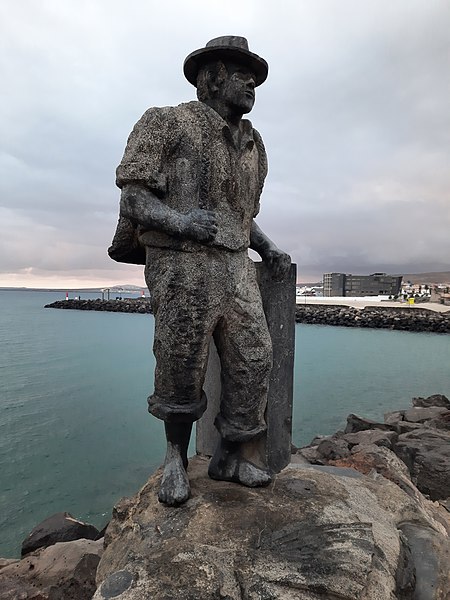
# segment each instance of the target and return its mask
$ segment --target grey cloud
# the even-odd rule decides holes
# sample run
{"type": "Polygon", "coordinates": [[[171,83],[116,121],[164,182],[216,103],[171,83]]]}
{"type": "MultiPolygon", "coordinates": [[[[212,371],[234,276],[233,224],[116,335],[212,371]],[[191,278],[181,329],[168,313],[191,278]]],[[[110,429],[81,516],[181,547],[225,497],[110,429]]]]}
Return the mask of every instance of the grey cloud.
{"type": "Polygon", "coordinates": [[[180,103],[195,97],[195,91],[182,77],[181,66],[185,55],[214,36],[232,32],[247,35],[251,48],[269,60],[270,72],[268,82],[258,89],[257,102],[251,118],[264,137],[269,155],[270,170],[258,221],[277,243],[292,253],[301,273],[319,274],[330,270],[409,272],[450,268],[449,208],[450,81],[448,75],[450,5],[443,0],[431,3],[414,0],[364,2],[349,0],[289,1],[281,4],[231,0],[225,4],[175,2],[165,5],[134,0],[125,5],[117,1],[89,3],[48,1],[23,4],[7,0],[0,8],[0,74],[9,92],[0,96],[0,109],[5,116],[0,125],[0,272],[56,273],[103,280],[141,277],[142,268],[116,265],[105,255],[116,224],[119,193],[114,184],[114,172],[132,126],[148,106],[180,103]]]}

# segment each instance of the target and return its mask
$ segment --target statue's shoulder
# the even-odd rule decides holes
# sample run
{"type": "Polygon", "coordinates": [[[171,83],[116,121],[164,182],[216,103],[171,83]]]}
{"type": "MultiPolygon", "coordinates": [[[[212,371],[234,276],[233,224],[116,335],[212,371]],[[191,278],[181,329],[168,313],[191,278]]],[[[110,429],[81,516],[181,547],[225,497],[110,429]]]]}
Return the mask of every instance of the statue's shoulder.
{"type": "Polygon", "coordinates": [[[147,126],[160,123],[164,121],[169,121],[176,118],[176,111],[178,107],[165,106],[163,107],[151,107],[147,109],[139,120],[137,124],[147,125],[147,126]]]}
{"type": "Polygon", "coordinates": [[[192,101],[174,106],[152,107],[148,108],[136,124],[138,128],[152,129],[156,128],[158,130],[170,128],[187,121],[191,121],[199,117],[204,111],[204,105],[197,101],[192,101]]]}

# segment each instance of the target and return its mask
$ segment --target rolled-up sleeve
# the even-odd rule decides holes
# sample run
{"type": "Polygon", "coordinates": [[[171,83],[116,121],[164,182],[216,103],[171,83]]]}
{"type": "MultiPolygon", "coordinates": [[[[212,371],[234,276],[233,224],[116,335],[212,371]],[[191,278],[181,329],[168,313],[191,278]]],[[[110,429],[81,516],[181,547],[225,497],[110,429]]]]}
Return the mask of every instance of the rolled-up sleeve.
{"type": "Polygon", "coordinates": [[[166,193],[167,178],[162,169],[162,158],[165,152],[165,146],[170,138],[167,134],[170,128],[170,115],[167,109],[161,108],[149,108],[134,127],[128,139],[123,158],[116,171],[116,184],[120,189],[129,184],[137,184],[144,185],[160,197],[166,193]]]}

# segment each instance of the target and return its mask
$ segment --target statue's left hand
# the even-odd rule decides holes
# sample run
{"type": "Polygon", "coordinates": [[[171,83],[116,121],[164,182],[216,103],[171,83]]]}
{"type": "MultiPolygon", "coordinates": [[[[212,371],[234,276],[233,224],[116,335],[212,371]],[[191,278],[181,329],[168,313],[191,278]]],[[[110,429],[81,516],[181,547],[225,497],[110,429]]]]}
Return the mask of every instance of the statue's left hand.
{"type": "Polygon", "coordinates": [[[264,261],[268,266],[272,272],[272,278],[278,281],[282,280],[289,270],[291,265],[291,257],[286,253],[281,250],[275,246],[274,246],[268,250],[267,250],[263,258],[264,261]]]}

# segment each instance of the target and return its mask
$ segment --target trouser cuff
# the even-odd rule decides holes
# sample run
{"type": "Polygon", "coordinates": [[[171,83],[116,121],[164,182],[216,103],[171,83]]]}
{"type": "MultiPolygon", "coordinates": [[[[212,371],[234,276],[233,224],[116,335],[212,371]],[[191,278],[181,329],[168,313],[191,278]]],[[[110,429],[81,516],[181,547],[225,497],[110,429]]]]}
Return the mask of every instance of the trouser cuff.
{"type": "Polygon", "coordinates": [[[267,428],[265,423],[261,424],[256,427],[246,430],[237,427],[231,424],[219,413],[215,419],[214,423],[222,438],[231,442],[245,442],[256,439],[264,434],[267,428]]]}
{"type": "Polygon", "coordinates": [[[148,397],[148,411],[154,416],[168,423],[176,423],[183,422],[190,423],[199,419],[205,411],[207,406],[207,398],[204,391],[199,401],[180,404],[163,398],[155,394],[148,397]]]}

